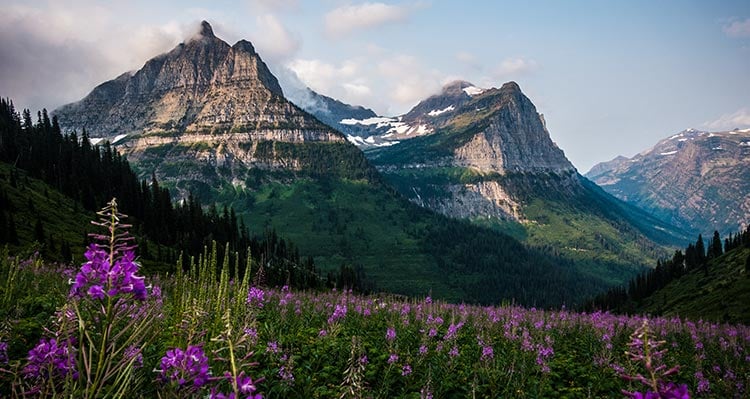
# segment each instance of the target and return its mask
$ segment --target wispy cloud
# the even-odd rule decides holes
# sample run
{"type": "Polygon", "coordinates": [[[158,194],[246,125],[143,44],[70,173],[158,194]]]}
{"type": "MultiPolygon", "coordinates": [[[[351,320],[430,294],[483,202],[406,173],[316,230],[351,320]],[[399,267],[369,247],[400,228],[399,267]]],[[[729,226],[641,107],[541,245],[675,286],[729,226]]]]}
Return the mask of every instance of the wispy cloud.
{"type": "Polygon", "coordinates": [[[256,17],[256,26],[251,38],[252,42],[258,49],[259,54],[265,59],[277,62],[288,59],[296,53],[301,46],[301,39],[286,28],[282,22],[274,14],[264,14],[256,17]]]}
{"type": "Polygon", "coordinates": [[[333,9],[324,16],[324,24],[326,33],[332,37],[340,37],[361,30],[374,28],[379,26],[401,22],[407,20],[411,13],[422,6],[422,4],[410,5],[391,5],[377,2],[379,3],[366,3],[355,5],[348,5],[333,9]]]}
{"type": "Polygon", "coordinates": [[[722,29],[725,34],[730,37],[737,38],[746,37],[750,37],[750,18],[747,18],[743,20],[734,20],[729,23],[724,25],[722,29]]]}
{"type": "Polygon", "coordinates": [[[299,0],[247,0],[251,7],[255,7],[263,10],[270,11],[293,11],[299,9],[299,0]]]}
{"type": "Polygon", "coordinates": [[[535,70],[539,67],[535,60],[521,57],[516,57],[514,58],[507,58],[500,62],[493,71],[493,75],[499,78],[507,78],[521,75],[535,70]]]}
{"type": "Polygon", "coordinates": [[[733,113],[725,114],[712,121],[705,122],[704,126],[709,129],[714,130],[730,130],[736,128],[745,128],[750,127],[750,108],[742,108],[733,113]]]}

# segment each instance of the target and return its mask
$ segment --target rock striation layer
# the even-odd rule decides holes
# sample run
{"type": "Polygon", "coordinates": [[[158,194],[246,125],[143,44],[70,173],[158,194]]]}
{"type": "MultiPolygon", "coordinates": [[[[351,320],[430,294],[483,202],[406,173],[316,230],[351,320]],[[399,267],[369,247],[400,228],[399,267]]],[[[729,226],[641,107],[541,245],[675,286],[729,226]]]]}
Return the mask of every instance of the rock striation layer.
{"type": "Polygon", "coordinates": [[[750,222],[750,129],[716,132],[710,132],[688,129],[658,142],[655,146],[629,158],[621,156],[593,167],[586,175],[612,195],[645,209],[674,224],[696,232],[710,233],[715,229],[725,234],[745,228],[750,222]]]}

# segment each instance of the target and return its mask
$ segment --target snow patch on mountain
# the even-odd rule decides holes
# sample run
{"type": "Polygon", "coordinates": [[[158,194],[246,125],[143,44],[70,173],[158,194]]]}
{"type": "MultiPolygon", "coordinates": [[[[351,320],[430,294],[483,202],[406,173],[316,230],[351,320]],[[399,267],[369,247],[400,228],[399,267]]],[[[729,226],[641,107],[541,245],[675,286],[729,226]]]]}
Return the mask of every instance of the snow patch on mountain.
{"type": "Polygon", "coordinates": [[[453,111],[456,108],[452,105],[440,110],[433,110],[428,113],[429,116],[437,116],[447,112],[453,111]]]}
{"type": "Polygon", "coordinates": [[[472,96],[472,97],[480,94],[486,90],[474,86],[470,86],[463,89],[463,90],[467,95],[472,96]]]}

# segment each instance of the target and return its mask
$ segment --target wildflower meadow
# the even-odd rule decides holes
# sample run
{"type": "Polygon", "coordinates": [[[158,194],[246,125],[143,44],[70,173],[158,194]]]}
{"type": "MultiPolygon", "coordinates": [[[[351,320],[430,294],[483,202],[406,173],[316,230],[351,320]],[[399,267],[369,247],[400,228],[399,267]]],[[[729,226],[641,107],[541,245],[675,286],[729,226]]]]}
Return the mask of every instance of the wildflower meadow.
{"type": "Polygon", "coordinates": [[[27,258],[3,256],[0,272],[0,397],[16,397],[303,398],[445,398],[630,397],[634,398],[747,397],[750,378],[750,330],[747,326],[641,316],[624,316],[601,312],[580,313],[565,309],[547,310],[508,305],[488,307],[446,303],[429,297],[409,298],[383,294],[363,296],[347,290],[305,291],[263,285],[263,267],[250,261],[244,265],[217,262],[216,246],[190,262],[190,269],[169,275],[143,276],[126,224],[114,201],[99,213],[102,232],[88,249],[83,265],[49,264],[32,255],[27,258]]]}

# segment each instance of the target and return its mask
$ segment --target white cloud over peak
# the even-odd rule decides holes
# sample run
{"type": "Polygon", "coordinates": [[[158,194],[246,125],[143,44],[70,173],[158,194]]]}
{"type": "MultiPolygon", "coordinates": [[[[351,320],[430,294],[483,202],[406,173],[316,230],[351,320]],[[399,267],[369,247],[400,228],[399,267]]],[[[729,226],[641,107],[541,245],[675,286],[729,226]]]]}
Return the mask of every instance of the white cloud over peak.
{"type": "Polygon", "coordinates": [[[300,4],[298,0],[248,0],[248,2],[252,7],[256,7],[264,10],[271,11],[288,11],[297,10],[300,4]]]}
{"type": "Polygon", "coordinates": [[[746,37],[750,37],[750,18],[747,18],[743,20],[735,20],[723,26],[722,30],[727,36],[735,38],[746,37]]]}
{"type": "Polygon", "coordinates": [[[413,11],[420,6],[411,5],[392,5],[376,2],[378,3],[364,3],[356,5],[347,5],[336,8],[325,14],[324,19],[324,25],[326,33],[332,37],[340,37],[351,33],[358,30],[368,29],[388,24],[396,23],[405,21],[413,11]]]}
{"type": "Polygon", "coordinates": [[[252,43],[256,46],[259,53],[264,59],[278,62],[288,59],[296,53],[301,48],[301,39],[288,30],[276,16],[272,14],[264,14],[256,17],[256,26],[251,37],[252,43]]]}
{"type": "Polygon", "coordinates": [[[750,127],[750,108],[742,108],[733,113],[725,114],[712,121],[705,122],[704,125],[708,129],[717,131],[720,130],[730,130],[736,128],[745,128],[750,127]]]}
{"type": "Polygon", "coordinates": [[[516,57],[514,58],[505,58],[494,70],[494,75],[500,78],[505,78],[513,76],[516,76],[530,72],[537,69],[538,65],[534,60],[521,57],[516,57]]]}

